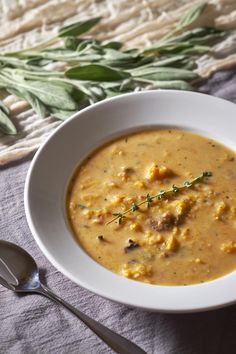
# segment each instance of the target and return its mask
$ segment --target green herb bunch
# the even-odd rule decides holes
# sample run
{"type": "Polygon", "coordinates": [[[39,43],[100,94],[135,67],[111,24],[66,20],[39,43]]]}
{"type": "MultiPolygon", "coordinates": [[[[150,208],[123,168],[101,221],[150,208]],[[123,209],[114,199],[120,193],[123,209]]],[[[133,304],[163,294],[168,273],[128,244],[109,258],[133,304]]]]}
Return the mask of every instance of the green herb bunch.
{"type": "MultiPolygon", "coordinates": [[[[187,90],[191,89],[191,83],[200,77],[193,70],[197,67],[196,60],[198,56],[208,52],[211,44],[221,39],[227,33],[215,28],[195,28],[183,32],[190,25],[202,14],[207,5],[205,2],[192,8],[182,17],[173,31],[155,44],[145,49],[134,49],[122,50],[122,42],[102,42],[83,35],[100,21],[100,17],[62,27],[55,36],[30,48],[14,52],[0,52],[0,88],[25,100],[42,119],[50,115],[59,119],[64,120],[79,110],[91,104],[109,97],[136,90],[155,89],[161,88],[170,89],[182,89],[187,90]],[[64,63],[64,71],[57,70],[53,71],[49,69],[51,64],[64,63]]],[[[0,107],[0,132],[7,134],[17,134],[16,129],[10,119],[10,112],[1,102],[0,107]]]]}

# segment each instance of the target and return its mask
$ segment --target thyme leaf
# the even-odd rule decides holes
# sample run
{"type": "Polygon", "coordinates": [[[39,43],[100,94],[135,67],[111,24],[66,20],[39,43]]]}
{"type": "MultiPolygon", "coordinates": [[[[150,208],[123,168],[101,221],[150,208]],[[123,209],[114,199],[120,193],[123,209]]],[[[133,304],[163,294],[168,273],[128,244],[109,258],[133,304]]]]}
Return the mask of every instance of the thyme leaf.
{"type": "Polygon", "coordinates": [[[139,208],[139,206],[137,204],[133,203],[131,207],[133,212],[137,211],[139,208]]]}
{"type": "Polygon", "coordinates": [[[158,193],[156,198],[159,200],[162,200],[165,196],[166,192],[164,190],[160,190],[160,192],[158,193]]]}
{"type": "Polygon", "coordinates": [[[151,197],[149,193],[148,193],[146,197],[146,199],[147,207],[151,206],[150,205],[153,201],[153,197],[151,197]]]}
{"type": "Polygon", "coordinates": [[[115,216],[115,219],[118,219],[118,223],[121,224],[124,218],[126,218],[126,216],[121,213],[113,213],[113,216],[115,216]]]}
{"type": "Polygon", "coordinates": [[[175,193],[176,193],[180,190],[179,189],[176,185],[173,184],[172,188],[172,192],[175,193]]]}

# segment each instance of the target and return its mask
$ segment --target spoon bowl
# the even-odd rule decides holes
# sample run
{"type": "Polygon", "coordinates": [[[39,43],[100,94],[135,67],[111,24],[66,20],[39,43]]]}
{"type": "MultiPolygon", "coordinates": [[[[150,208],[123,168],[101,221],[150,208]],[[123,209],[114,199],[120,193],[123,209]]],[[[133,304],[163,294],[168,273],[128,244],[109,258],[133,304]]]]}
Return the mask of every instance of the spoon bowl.
{"type": "Polygon", "coordinates": [[[20,247],[12,243],[6,241],[0,240],[0,283],[4,286],[9,286],[11,290],[18,292],[33,291],[40,288],[41,286],[39,279],[39,273],[37,265],[35,261],[30,254],[20,247]]]}

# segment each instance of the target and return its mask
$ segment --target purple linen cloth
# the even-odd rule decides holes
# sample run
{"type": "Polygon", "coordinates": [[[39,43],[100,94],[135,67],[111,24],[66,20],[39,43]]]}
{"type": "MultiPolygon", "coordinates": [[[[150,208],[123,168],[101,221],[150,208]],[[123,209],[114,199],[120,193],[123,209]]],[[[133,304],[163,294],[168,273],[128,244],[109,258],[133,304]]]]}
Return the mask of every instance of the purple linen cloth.
{"type": "MultiPolygon", "coordinates": [[[[29,159],[1,168],[0,175],[0,238],[19,244],[34,256],[40,268],[43,278],[49,287],[60,296],[70,303],[110,328],[130,339],[139,345],[149,354],[207,354],[236,353],[236,307],[232,306],[222,309],[203,313],[179,315],[152,313],[137,309],[133,309],[112,302],[95,295],[71,282],[53,267],[47,260],[37,246],[29,230],[24,212],[23,195],[25,178],[30,163],[29,159]]],[[[0,354],[32,354],[36,353],[65,354],[75,353],[88,354],[104,354],[113,352],[76,318],[67,311],[40,295],[19,296],[4,288],[0,284],[0,354]]],[[[199,91],[215,95],[236,102],[236,70],[232,69],[217,73],[208,82],[199,86],[199,91]]]]}

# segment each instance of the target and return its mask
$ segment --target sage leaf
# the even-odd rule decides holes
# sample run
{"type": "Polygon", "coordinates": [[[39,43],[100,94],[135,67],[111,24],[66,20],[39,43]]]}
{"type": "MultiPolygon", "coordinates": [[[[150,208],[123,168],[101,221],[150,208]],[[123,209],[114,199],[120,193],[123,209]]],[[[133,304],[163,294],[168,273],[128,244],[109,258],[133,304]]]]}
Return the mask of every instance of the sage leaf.
{"type": "Polygon", "coordinates": [[[50,111],[50,112],[52,116],[61,120],[65,120],[72,116],[73,114],[77,113],[77,109],[76,111],[73,111],[59,110],[52,108],[50,111]]]}
{"type": "Polygon", "coordinates": [[[59,37],[74,36],[78,36],[88,31],[98,23],[101,19],[101,17],[96,17],[85,21],[80,21],[67,26],[64,26],[59,29],[58,34],[59,37]]]}
{"type": "Polygon", "coordinates": [[[25,97],[26,101],[30,104],[33,109],[38,115],[41,118],[45,118],[49,116],[49,111],[46,105],[35,96],[32,94],[26,91],[25,93],[25,97]]]}
{"type": "Polygon", "coordinates": [[[119,89],[121,85],[123,82],[116,81],[114,82],[103,82],[99,84],[103,87],[102,88],[106,90],[107,89],[115,89],[119,91],[119,89]]]}
{"type": "Polygon", "coordinates": [[[113,41],[109,42],[103,45],[103,48],[108,48],[118,50],[123,46],[123,43],[121,42],[116,41],[113,41]]]}
{"type": "Polygon", "coordinates": [[[222,31],[219,33],[214,33],[207,35],[202,38],[193,38],[189,40],[190,43],[194,45],[202,45],[211,44],[220,38],[225,36],[227,33],[226,31],[222,31]]]}
{"type": "Polygon", "coordinates": [[[107,48],[104,53],[104,59],[107,60],[121,60],[126,61],[133,60],[137,58],[137,53],[133,54],[131,53],[127,53],[116,50],[115,49],[107,48]]]}
{"type": "Polygon", "coordinates": [[[111,90],[112,89],[107,89],[106,92],[107,98],[108,98],[114,97],[119,95],[121,94],[117,91],[111,90]]]}
{"type": "Polygon", "coordinates": [[[161,43],[157,43],[157,44],[143,50],[142,53],[144,54],[148,54],[152,53],[157,54],[170,54],[181,53],[185,49],[192,47],[191,43],[187,42],[176,42],[178,43],[172,42],[165,42],[161,43]]]}
{"type": "Polygon", "coordinates": [[[2,67],[6,67],[6,66],[15,68],[19,68],[32,70],[33,68],[31,66],[30,67],[26,61],[18,59],[19,58],[9,57],[0,56],[0,62],[2,67]]]}
{"type": "Polygon", "coordinates": [[[204,36],[209,34],[211,30],[210,28],[202,27],[198,27],[191,30],[189,30],[183,33],[168,40],[168,43],[174,42],[175,43],[181,42],[185,42],[193,38],[204,38],[204,36]]]}
{"type": "Polygon", "coordinates": [[[203,12],[205,9],[207,5],[207,2],[203,2],[194,6],[181,17],[179,22],[177,23],[176,28],[178,30],[182,29],[188,26],[194,22],[203,12]]]}
{"type": "Polygon", "coordinates": [[[30,59],[25,62],[29,65],[42,67],[47,65],[53,62],[53,60],[49,59],[43,59],[40,57],[36,57],[31,59],[30,59]]]}
{"type": "Polygon", "coordinates": [[[191,70],[189,71],[197,69],[198,65],[197,64],[194,60],[187,60],[189,61],[184,61],[181,66],[181,68],[187,70],[191,70]]]}
{"type": "Polygon", "coordinates": [[[117,81],[122,80],[131,76],[129,73],[119,70],[113,69],[110,67],[98,64],[92,64],[90,65],[89,65],[73,67],[65,72],[65,76],[71,79],[102,82],[100,81],[117,81]]]}
{"type": "Polygon", "coordinates": [[[129,79],[125,79],[121,84],[119,88],[119,91],[122,92],[129,92],[134,90],[135,88],[135,80],[134,82],[133,78],[127,78],[129,79]]]}
{"type": "Polygon", "coordinates": [[[89,92],[90,90],[89,94],[92,99],[93,103],[97,102],[106,98],[106,94],[103,88],[101,87],[103,86],[94,85],[89,87],[89,92]]]}
{"type": "Polygon", "coordinates": [[[68,118],[77,112],[81,109],[82,109],[89,105],[90,103],[89,99],[87,97],[83,97],[85,98],[79,102],[77,106],[77,109],[72,111],[70,110],[65,110],[53,107],[48,107],[52,116],[61,120],[64,120],[68,118]]]}
{"type": "Polygon", "coordinates": [[[181,69],[174,68],[170,67],[162,67],[164,68],[158,67],[153,67],[155,68],[149,67],[151,68],[140,69],[140,71],[136,71],[133,75],[135,77],[141,77],[146,79],[155,80],[161,80],[159,81],[166,80],[186,80],[190,81],[199,78],[198,74],[192,71],[181,69]]]}
{"type": "MultiPolygon", "coordinates": [[[[160,60],[158,60],[152,64],[151,62],[150,66],[152,65],[154,67],[161,67],[170,66],[181,65],[182,62],[186,59],[186,55],[176,55],[172,57],[168,57],[164,59],[160,60]]],[[[139,70],[138,68],[137,70],[139,70]]]]}
{"type": "Polygon", "coordinates": [[[64,110],[77,110],[77,104],[72,94],[77,94],[78,98],[82,98],[84,95],[80,90],[75,90],[73,86],[69,84],[62,86],[62,84],[57,84],[52,82],[40,81],[26,80],[16,84],[16,88],[23,89],[30,92],[46,105],[58,108],[64,110]]]}
{"type": "Polygon", "coordinates": [[[113,82],[109,83],[109,82],[101,84],[105,91],[106,92],[108,91],[106,90],[111,90],[113,92],[120,93],[125,92],[129,92],[134,90],[137,85],[136,84],[134,79],[133,78],[129,78],[127,79],[126,79],[121,82],[113,82]]]}
{"type": "Polygon", "coordinates": [[[183,42],[173,43],[175,42],[166,43],[155,45],[143,51],[144,54],[148,54],[153,53],[160,55],[165,55],[163,54],[170,55],[177,54],[182,55],[186,55],[203,54],[208,52],[210,48],[209,46],[199,45],[194,45],[189,41],[185,41],[187,42],[183,42]]]}
{"type": "Polygon", "coordinates": [[[7,107],[0,101],[0,131],[5,134],[10,135],[16,135],[17,133],[16,127],[14,125],[10,119],[8,115],[9,115],[9,111],[7,107]]]}
{"type": "Polygon", "coordinates": [[[204,54],[209,52],[210,48],[209,46],[204,46],[196,45],[191,47],[190,47],[182,50],[182,54],[189,55],[195,55],[204,54]]]}
{"type": "Polygon", "coordinates": [[[45,118],[50,115],[48,108],[35,96],[31,93],[23,89],[19,90],[11,88],[9,89],[8,87],[7,91],[12,94],[13,94],[18,97],[23,99],[24,100],[29,103],[32,108],[37,114],[40,118],[45,118]]]}
{"type": "Polygon", "coordinates": [[[64,44],[65,48],[71,50],[75,51],[76,50],[78,46],[81,42],[80,38],[76,38],[76,37],[71,36],[69,37],[65,37],[64,44]]]}
{"type": "Polygon", "coordinates": [[[10,113],[10,111],[8,107],[1,101],[0,102],[0,110],[1,110],[7,115],[11,114],[10,113]]]}
{"type": "Polygon", "coordinates": [[[187,31],[180,35],[174,37],[165,42],[170,43],[174,43],[190,41],[188,42],[191,43],[197,42],[197,44],[204,44],[208,42],[212,39],[217,39],[222,37],[226,35],[228,31],[224,31],[217,29],[209,27],[198,27],[191,30],[187,31]]]}
{"type": "Polygon", "coordinates": [[[153,68],[160,67],[172,66],[175,67],[182,67],[182,65],[186,64],[186,59],[187,61],[189,60],[187,55],[176,55],[174,56],[169,57],[162,59],[158,59],[147,64],[130,70],[128,71],[133,75],[137,75],[144,70],[151,68],[155,69],[153,68]]]}
{"type": "Polygon", "coordinates": [[[175,80],[171,81],[153,81],[153,87],[151,88],[158,89],[170,89],[187,90],[191,90],[193,89],[191,85],[186,82],[182,80],[175,80]]]}
{"type": "Polygon", "coordinates": [[[134,66],[138,65],[139,66],[146,63],[150,61],[150,58],[144,58],[136,53],[134,54],[122,52],[112,49],[109,48],[104,51],[103,58],[102,62],[108,66],[112,66],[119,67],[127,69],[134,66]],[[142,64],[141,61],[145,61],[142,64]]]}

